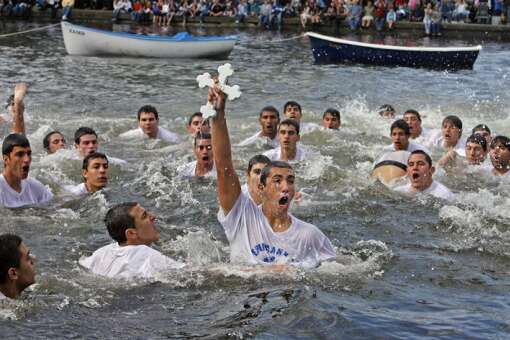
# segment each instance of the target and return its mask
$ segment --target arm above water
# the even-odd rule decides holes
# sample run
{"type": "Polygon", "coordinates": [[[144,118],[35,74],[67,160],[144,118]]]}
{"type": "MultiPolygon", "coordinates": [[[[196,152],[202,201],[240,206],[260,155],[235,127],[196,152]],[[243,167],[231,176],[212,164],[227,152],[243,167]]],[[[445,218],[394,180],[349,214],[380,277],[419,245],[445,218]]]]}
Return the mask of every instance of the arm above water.
{"type": "Polygon", "coordinates": [[[24,105],[23,100],[26,94],[27,90],[27,83],[18,83],[15,87],[14,95],[13,112],[13,118],[12,133],[15,133],[25,135],[24,112],[24,105]]]}

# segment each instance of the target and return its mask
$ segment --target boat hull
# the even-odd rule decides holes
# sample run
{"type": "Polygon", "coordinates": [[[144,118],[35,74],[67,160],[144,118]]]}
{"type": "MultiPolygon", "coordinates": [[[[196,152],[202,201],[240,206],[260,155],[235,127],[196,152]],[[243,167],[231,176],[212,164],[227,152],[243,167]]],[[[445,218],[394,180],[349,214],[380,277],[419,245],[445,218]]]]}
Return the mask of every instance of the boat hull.
{"type": "Polygon", "coordinates": [[[72,55],[91,56],[116,56],[139,57],[166,58],[227,58],[234,46],[237,38],[236,36],[209,38],[196,38],[193,40],[175,40],[170,37],[158,36],[149,36],[125,33],[120,33],[100,30],[76,25],[62,21],[62,29],[65,47],[68,54],[72,55]]]}
{"type": "Polygon", "coordinates": [[[414,47],[410,48],[404,47],[370,44],[353,42],[320,35],[313,33],[306,33],[309,37],[315,62],[320,64],[343,63],[353,63],[373,65],[379,66],[424,68],[448,70],[468,69],[472,69],[481,48],[480,46],[455,48],[426,48],[414,47]]]}

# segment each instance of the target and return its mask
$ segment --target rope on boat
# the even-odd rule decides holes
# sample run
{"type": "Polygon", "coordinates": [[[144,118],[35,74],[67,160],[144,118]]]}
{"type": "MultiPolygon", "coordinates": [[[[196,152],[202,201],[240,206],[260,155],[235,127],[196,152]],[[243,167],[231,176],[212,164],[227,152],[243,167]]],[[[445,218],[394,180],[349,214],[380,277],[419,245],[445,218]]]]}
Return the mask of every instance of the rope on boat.
{"type": "Polygon", "coordinates": [[[23,31],[11,33],[0,35],[0,39],[1,38],[12,36],[19,35],[36,31],[45,30],[51,27],[53,27],[61,24],[59,23],[55,23],[57,24],[54,24],[42,27],[35,28],[23,31]]]}
{"type": "Polygon", "coordinates": [[[272,40],[260,43],[262,44],[266,44],[265,43],[269,44],[274,43],[278,43],[286,41],[295,40],[301,38],[305,36],[305,34],[301,34],[293,37],[282,39],[272,40]]]}

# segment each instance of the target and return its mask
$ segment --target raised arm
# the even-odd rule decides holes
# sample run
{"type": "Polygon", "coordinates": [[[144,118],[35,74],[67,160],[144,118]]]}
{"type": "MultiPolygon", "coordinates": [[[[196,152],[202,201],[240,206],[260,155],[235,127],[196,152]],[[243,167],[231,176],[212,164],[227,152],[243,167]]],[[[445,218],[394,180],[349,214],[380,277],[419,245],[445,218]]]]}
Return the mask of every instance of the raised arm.
{"type": "Polygon", "coordinates": [[[225,116],[225,104],[226,96],[219,88],[209,89],[209,101],[212,102],[217,113],[212,120],[212,126],[211,130],[214,162],[217,170],[217,187],[219,203],[225,213],[228,214],[239,197],[241,191],[239,179],[233,165],[231,151],[231,146],[225,116]]]}
{"type": "Polygon", "coordinates": [[[15,87],[14,95],[13,112],[13,116],[12,133],[16,133],[20,134],[25,135],[24,112],[24,105],[23,100],[26,94],[27,88],[27,83],[18,83],[15,87]]]}

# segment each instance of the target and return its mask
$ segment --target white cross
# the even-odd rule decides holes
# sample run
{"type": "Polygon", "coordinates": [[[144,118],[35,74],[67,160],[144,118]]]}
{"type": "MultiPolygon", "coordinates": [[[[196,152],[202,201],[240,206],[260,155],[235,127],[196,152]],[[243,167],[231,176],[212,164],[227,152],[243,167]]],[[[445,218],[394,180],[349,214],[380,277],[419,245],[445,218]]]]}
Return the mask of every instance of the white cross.
{"type": "MultiPolygon", "coordinates": [[[[227,96],[228,100],[233,100],[239,98],[241,95],[240,87],[238,85],[230,86],[226,84],[227,78],[233,74],[234,72],[231,64],[227,63],[218,67],[218,84],[220,88],[227,96]]],[[[214,81],[209,73],[200,74],[196,79],[200,88],[209,87],[211,88],[215,86],[215,82],[214,81]]],[[[200,111],[203,115],[203,118],[206,119],[216,115],[216,111],[214,108],[212,103],[208,101],[205,105],[201,106],[200,111]]]]}

